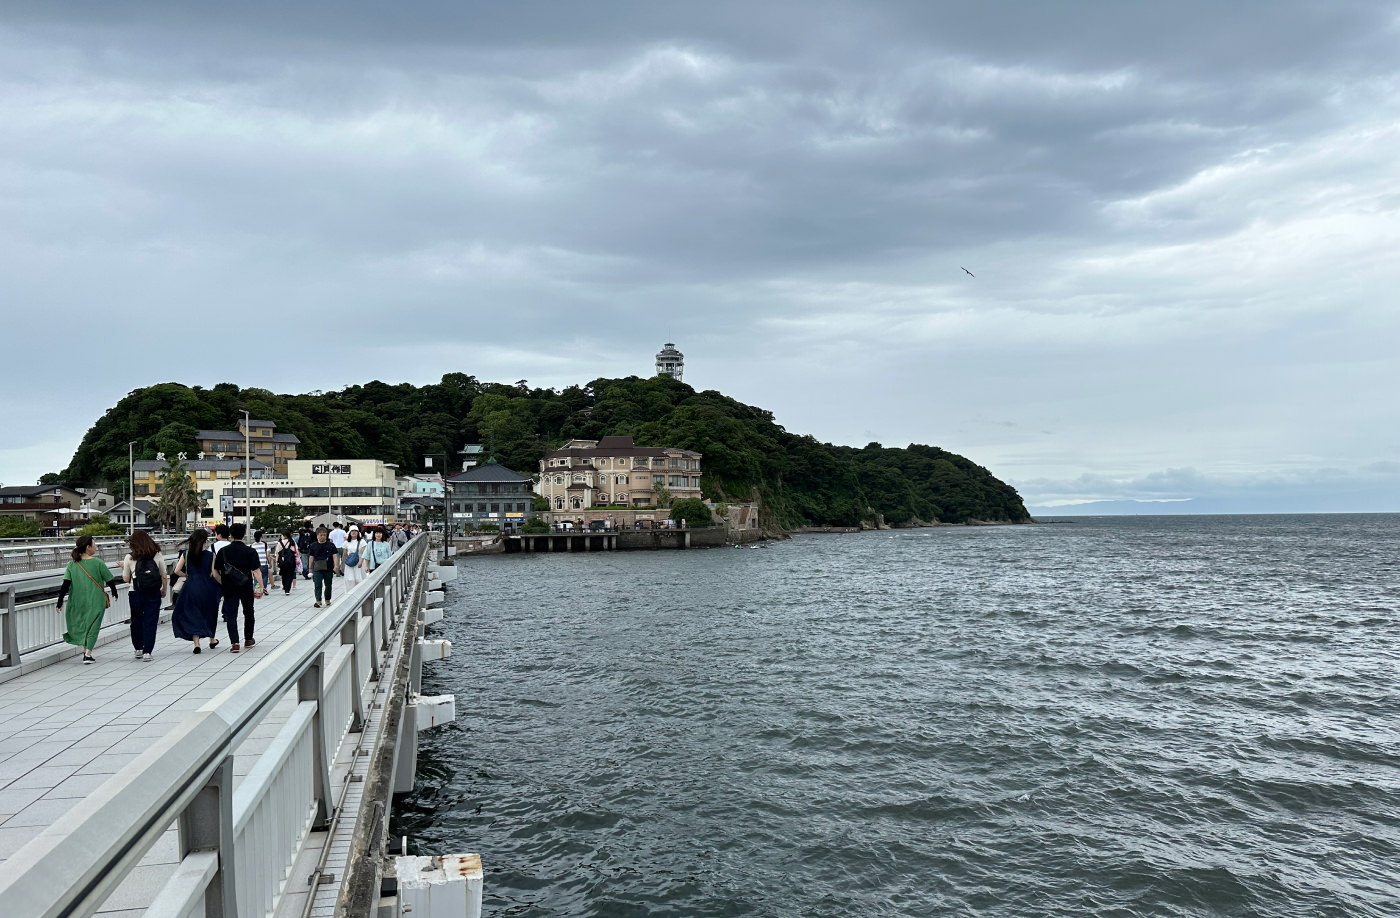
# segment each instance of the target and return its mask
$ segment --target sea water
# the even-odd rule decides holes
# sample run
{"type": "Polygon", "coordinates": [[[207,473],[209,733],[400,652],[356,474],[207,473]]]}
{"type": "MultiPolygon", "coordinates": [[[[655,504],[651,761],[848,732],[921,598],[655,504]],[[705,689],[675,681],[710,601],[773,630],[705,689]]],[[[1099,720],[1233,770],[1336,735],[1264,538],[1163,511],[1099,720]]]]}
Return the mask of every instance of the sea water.
{"type": "Polygon", "coordinates": [[[486,869],[486,914],[498,916],[1299,916],[1400,916],[1400,515],[1094,518],[1016,527],[965,527],[797,537],[759,549],[500,556],[460,561],[441,632],[455,644],[451,660],[427,666],[424,691],[456,693],[458,723],[423,735],[417,789],[396,820],[415,853],[480,852],[486,869]]]}

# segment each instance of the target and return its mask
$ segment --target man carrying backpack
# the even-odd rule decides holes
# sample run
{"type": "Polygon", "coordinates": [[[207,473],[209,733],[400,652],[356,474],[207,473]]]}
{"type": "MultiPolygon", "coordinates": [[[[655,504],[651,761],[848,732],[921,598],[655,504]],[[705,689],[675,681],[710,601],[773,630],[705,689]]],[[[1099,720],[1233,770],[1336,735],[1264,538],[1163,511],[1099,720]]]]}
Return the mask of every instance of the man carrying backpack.
{"type": "Polygon", "coordinates": [[[130,608],[130,627],[135,660],[151,662],[160,614],[161,601],[168,589],[169,581],[166,564],[157,544],[146,532],[137,530],[128,538],[130,552],[123,561],[121,568],[123,580],[131,585],[128,597],[130,608]]]}

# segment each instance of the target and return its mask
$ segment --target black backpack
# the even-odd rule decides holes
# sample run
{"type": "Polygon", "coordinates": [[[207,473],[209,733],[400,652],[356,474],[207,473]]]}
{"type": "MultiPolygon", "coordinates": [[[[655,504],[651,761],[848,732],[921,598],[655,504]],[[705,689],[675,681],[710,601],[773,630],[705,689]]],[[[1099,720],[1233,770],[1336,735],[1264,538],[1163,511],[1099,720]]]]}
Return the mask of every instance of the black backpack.
{"type": "Polygon", "coordinates": [[[311,540],[310,534],[303,530],[299,535],[297,541],[298,550],[302,553],[306,553],[308,551],[311,540]]]}
{"type": "Polygon", "coordinates": [[[162,586],[162,578],[160,569],[153,558],[144,558],[136,561],[132,583],[133,590],[142,593],[159,593],[162,586]]]}
{"type": "Polygon", "coordinates": [[[282,546],[278,552],[277,557],[279,568],[294,568],[297,560],[297,549],[293,546],[289,544],[282,546]]]}

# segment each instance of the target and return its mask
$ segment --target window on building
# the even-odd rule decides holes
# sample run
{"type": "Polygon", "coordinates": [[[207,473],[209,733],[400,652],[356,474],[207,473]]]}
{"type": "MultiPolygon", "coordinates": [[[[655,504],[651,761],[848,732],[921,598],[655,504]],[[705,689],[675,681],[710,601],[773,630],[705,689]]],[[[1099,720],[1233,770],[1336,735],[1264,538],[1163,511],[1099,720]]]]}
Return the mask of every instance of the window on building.
{"type": "Polygon", "coordinates": [[[555,497],[555,509],[564,509],[565,502],[563,497],[555,497]]]}
{"type": "Polygon", "coordinates": [[[145,496],[150,493],[149,486],[143,483],[135,485],[135,494],[138,496],[145,496]]]}
{"type": "Polygon", "coordinates": [[[478,513],[487,513],[487,503],[479,503],[475,506],[478,513]]]}
{"type": "Polygon", "coordinates": [[[490,512],[495,513],[500,512],[500,503],[491,503],[490,506],[490,512]]]}

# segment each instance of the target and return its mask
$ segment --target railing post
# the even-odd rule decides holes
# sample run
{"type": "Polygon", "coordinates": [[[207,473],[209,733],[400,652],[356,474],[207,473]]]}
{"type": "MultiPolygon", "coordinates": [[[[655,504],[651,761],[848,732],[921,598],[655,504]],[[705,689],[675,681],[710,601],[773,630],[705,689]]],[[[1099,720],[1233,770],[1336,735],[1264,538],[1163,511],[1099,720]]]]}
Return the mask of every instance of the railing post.
{"type": "Polygon", "coordinates": [[[219,867],[205,891],[204,912],[206,918],[237,918],[236,883],[233,851],[234,837],[233,801],[234,787],[233,756],[227,756],[221,763],[210,780],[180,815],[178,823],[178,841],[181,857],[200,851],[215,851],[218,855],[219,867]]]}
{"type": "Polygon", "coordinates": [[[352,649],[351,668],[352,675],[351,682],[353,717],[349,732],[358,733],[364,730],[364,715],[361,676],[361,664],[358,643],[358,631],[363,603],[341,628],[340,639],[342,644],[348,644],[352,649]]]}
{"type": "Polygon", "coordinates": [[[377,596],[372,601],[369,607],[369,615],[371,623],[371,672],[373,680],[378,681],[382,679],[382,667],[380,655],[384,648],[380,635],[383,629],[383,617],[384,601],[382,596],[377,596]]]}
{"type": "Polygon", "coordinates": [[[408,650],[411,654],[410,665],[409,690],[411,696],[421,694],[422,670],[422,653],[419,641],[423,638],[425,630],[420,621],[414,635],[405,635],[409,643],[408,650]]]}
{"type": "Polygon", "coordinates": [[[323,677],[325,654],[317,654],[298,681],[298,701],[315,701],[316,711],[313,721],[313,793],[316,800],[316,811],[313,821],[313,829],[322,829],[327,825],[334,809],[331,799],[328,752],[325,734],[325,710],[323,677]]]}
{"type": "Polygon", "coordinates": [[[3,641],[3,658],[0,658],[0,665],[5,667],[18,666],[20,662],[20,651],[15,604],[15,587],[12,583],[6,587],[4,594],[3,621],[0,621],[0,641],[3,641]]]}

